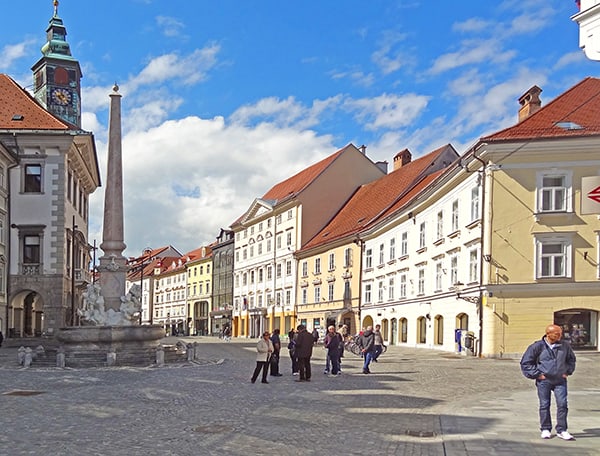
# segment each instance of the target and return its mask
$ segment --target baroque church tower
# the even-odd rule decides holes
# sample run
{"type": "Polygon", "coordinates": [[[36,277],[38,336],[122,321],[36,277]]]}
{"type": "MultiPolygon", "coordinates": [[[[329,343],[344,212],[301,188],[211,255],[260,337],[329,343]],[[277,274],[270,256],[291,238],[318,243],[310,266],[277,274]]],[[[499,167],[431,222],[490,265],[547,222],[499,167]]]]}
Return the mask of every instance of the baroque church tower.
{"type": "Polygon", "coordinates": [[[39,103],[49,111],[70,124],[81,128],[81,82],[82,75],[79,63],[71,54],[70,47],[66,40],[67,32],[62,20],[58,15],[58,0],[53,0],[54,13],[46,30],[47,42],[40,48],[43,56],[32,68],[34,81],[34,96],[39,103]]]}

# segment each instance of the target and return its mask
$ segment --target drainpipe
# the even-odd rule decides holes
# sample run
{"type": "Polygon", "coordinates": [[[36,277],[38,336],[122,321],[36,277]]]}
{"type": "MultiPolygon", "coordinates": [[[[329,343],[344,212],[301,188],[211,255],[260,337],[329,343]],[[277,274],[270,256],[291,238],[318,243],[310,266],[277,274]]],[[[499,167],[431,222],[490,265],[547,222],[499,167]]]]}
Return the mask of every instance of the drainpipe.
{"type": "MultiPolygon", "coordinates": [[[[481,250],[479,260],[479,297],[477,303],[477,307],[479,331],[478,357],[482,358],[483,328],[483,292],[481,287],[483,286],[483,264],[484,252],[481,250]]],[[[485,230],[484,229],[486,221],[485,217],[486,211],[485,203],[486,204],[485,194],[486,184],[486,163],[481,158],[476,155],[476,149],[473,152],[473,157],[482,164],[483,171],[481,174],[481,179],[480,183],[481,189],[481,247],[483,251],[485,230]]]]}

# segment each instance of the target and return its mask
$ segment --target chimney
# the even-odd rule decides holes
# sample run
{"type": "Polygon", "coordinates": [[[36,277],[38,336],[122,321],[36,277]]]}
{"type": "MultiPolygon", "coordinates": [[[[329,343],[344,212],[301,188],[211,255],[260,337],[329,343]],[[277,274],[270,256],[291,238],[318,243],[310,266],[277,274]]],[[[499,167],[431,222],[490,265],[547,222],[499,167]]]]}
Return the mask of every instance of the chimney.
{"type": "Polygon", "coordinates": [[[388,164],[388,162],[386,161],[379,161],[374,164],[384,173],[387,174],[388,164]]]}
{"type": "Polygon", "coordinates": [[[518,113],[518,118],[519,122],[524,120],[536,112],[541,108],[541,101],[539,96],[542,91],[542,89],[534,85],[524,94],[520,97],[518,101],[521,106],[518,113]]]}
{"type": "Polygon", "coordinates": [[[399,152],[394,156],[393,163],[393,169],[394,171],[411,162],[412,155],[408,149],[405,149],[400,152],[399,152]]]}

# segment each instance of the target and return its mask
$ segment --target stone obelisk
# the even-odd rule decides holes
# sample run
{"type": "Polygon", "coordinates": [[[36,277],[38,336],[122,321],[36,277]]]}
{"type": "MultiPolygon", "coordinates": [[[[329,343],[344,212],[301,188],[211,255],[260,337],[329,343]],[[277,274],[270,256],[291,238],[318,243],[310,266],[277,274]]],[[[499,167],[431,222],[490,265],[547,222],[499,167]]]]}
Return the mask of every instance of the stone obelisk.
{"type": "Polygon", "coordinates": [[[118,92],[118,87],[116,83],[110,96],[109,130],[108,139],[107,172],[105,186],[103,230],[103,238],[100,247],[104,254],[99,260],[101,290],[106,310],[112,309],[119,312],[121,297],[125,295],[125,286],[127,267],[127,260],[122,254],[126,247],[124,242],[123,203],[123,179],[121,137],[121,96],[118,92]]]}

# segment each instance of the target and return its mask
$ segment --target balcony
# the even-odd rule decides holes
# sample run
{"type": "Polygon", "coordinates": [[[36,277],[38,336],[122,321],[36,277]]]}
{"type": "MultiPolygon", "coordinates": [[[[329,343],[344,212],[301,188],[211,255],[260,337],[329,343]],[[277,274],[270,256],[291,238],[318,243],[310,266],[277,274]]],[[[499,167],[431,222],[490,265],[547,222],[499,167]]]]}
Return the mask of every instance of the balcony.
{"type": "Polygon", "coordinates": [[[22,275],[29,276],[40,275],[41,265],[39,264],[23,264],[22,267],[22,275]]]}
{"type": "Polygon", "coordinates": [[[92,283],[92,271],[90,271],[86,269],[75,269],[75,279],[76,285],[82,285],[92,283]]]}

